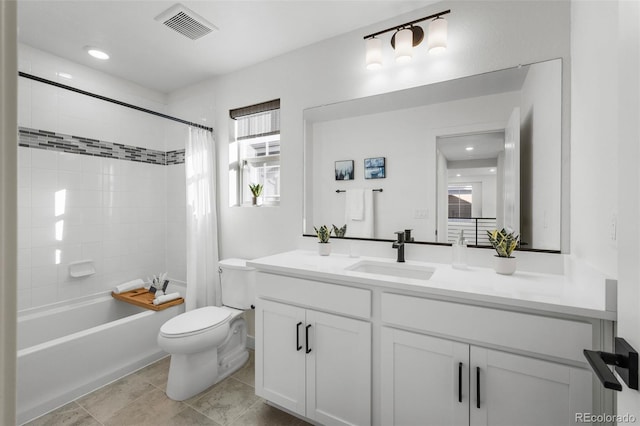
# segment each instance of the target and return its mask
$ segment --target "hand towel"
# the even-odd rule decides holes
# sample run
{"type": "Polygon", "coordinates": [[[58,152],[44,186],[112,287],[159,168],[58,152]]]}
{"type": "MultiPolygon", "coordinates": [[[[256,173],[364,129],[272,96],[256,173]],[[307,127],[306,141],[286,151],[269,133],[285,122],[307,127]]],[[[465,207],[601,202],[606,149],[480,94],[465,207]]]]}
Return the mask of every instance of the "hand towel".
{"type": "Polygon", "coordinates": [[[347,231],[346,236],[349,237],[370,238],[374,238],[374,217],[373,194],[371,189],[364,190],[363,211],[363,215],[361,220],[352,220],[348,207],[346,214],[345,221],[347,225],[347,231]]]}
{"type": "Polygon", "coordinates": [[[179,292],[175,292],[169,294],[158,297],[153,300],[153,304],[157,306],[158,305],[169,302],[173,300],[179,299],[181,297],[179,292]]]}
{"type": "Polygon", "coordinates": [[[145,287],[144,286],[144,281],[141,279],[137,279],[122,284],[115,287],[113,291],[113,293],[118,294],[129,291],[141,288],[145,287]]]}
{"type": "Polygon", "coordinates": [[[352,189],[346,191],[346,218],[349,220],[354,220],[359,221],[364,220],[364,197],[365,189],[352,189]]]}

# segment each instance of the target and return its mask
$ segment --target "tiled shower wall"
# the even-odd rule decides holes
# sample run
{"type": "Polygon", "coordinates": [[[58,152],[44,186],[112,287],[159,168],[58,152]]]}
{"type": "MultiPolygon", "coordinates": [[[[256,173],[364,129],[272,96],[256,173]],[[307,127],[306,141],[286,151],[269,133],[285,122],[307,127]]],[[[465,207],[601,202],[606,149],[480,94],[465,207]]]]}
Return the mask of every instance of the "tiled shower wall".
{"type": "MultiPolygon", "coordinates": [[[[19,155],[19,234],[18,309],[26,309],[106,291],[123,282],[167,271],[172,279],[184,281],[186,259],[184,173],[184,141],[187,134],[186,126],[147,114],[26,79],[19,78],[19,123],[21,127],[19,155]],[[68,263],[88,259],[93,260],[97,274],[82,279],[69,276],[68,263]]],[[[20,70],[164,113],[164,95],[156,93],[26,46],[19,46],[20,70]],[[57,77],[58,71],[73,75],[74,79],[66,82],[57,77]]]]}

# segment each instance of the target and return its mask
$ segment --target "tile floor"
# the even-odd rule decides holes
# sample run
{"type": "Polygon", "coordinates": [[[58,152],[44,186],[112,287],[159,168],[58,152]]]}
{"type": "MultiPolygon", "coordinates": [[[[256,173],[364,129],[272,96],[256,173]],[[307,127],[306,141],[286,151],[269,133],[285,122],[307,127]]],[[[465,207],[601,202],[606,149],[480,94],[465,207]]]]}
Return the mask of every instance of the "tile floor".
{"type": "Polygon", "coordinates": [[[161,360],[95,391],[28,423],[27,426],[120,426],[131,425],[168,426],[173,425],[248,426],[252,425],[287,426],[300,426],[308,423],[272,407],[254,394],[254,353],[250,350],[250,358],[246,365],[228,378],[188,400],[181,402],[171,400],[164,394],[169,366],[169,356],[161,360]]]}

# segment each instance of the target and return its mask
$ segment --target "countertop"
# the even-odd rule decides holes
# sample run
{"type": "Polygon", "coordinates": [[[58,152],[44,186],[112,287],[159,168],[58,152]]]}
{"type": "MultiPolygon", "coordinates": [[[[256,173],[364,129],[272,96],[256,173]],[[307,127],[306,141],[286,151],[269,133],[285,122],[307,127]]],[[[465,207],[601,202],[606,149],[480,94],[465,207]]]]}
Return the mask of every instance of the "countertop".
{"type": "Polygon", "coordinates": [[[294,276],[342,284],[355,284],[392,290],[401,290],[422,293],[426,296],[437,296],[478,303],[499,308],[520,309],[584,317],[590,319],[616,320],[616,311],[611,308],[615,295],[615,283],[607,283],[603,280],[572,280],[569,276],[516,271],[512,276],[498,275],[492,268],[468,267],[463,270],[454,268],[448,264],[408,261],[403,264],[396,264],[395,260],[364,256],[355,258],[342,254],[332,254],[328,256],[320,256],[316,251],[296,250],[248,261],[248,265],[264,272],[294,276]],[[348,270],[356,264],[364,261],[382,262],[397,265],[427,267],[435,270],[430,279],[425,280],[374,274],[348,270]]]}

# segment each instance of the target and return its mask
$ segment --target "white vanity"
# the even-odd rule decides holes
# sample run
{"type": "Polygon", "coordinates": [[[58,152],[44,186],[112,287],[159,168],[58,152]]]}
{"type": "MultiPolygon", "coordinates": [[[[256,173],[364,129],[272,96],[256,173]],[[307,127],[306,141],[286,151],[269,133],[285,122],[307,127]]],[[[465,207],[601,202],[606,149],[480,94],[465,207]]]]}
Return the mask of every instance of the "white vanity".
{"type": "Polygon", "coordinates": [[[449,265],[417,262],[396,263],[392,260],[334,254],[322,257],[312,251],[294,251],[253,260],[249,264],[257,269],[256,333],[256,394],[276,405],[322,425],[559,425],[576,424],[576,413],[599,413],[609,410],[612,396],[601,388],[585,360],[582,349],[610,350],[616,312],[610,303],[611,290],[604,280],[588,284],[571,281],[564,276],[522,272],[506,277],[484,268],[454,269],[449,265]]]}

